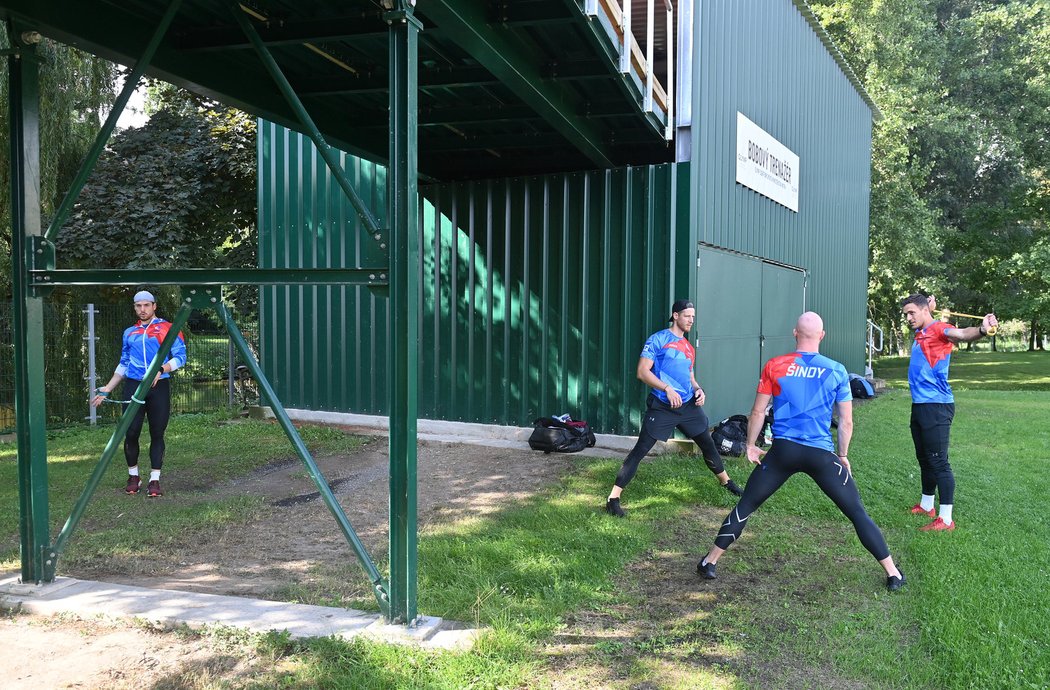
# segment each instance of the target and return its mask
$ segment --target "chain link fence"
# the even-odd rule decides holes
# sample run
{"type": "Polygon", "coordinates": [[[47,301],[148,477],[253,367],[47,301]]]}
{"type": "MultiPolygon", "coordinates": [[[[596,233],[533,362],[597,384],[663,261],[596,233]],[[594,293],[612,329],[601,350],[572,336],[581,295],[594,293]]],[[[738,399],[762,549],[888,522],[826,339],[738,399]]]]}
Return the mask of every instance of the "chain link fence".
{"type": "MultiPolygon", "coordinates": [[[[128,305],[45,304],[44,347],[46,409],[49,428],[96,423],[115,423],[121,412],[121,405],[105,404],[96,409],[90,406],[89,401],[94,389],[108,382],[119,360],[123,330],[134,323],[134,314],[128,305]]],[[[217,411],[224,408],[237,409],[257,403],[255,388],[225,329],[206,313],[194,311],[184,331],[188,364],[172,376],[172,410],[173,414],[217,411]]],[[[14,430],[14,352],[11,303],[0,303],[0,434],[14,430]]],[[[254,315],[249,317],[236,316],[237,323],[253,351],[258,354],[258,321],[254,315]]],[[[164,319],[170,315],[159,313],[164,319]]]]}

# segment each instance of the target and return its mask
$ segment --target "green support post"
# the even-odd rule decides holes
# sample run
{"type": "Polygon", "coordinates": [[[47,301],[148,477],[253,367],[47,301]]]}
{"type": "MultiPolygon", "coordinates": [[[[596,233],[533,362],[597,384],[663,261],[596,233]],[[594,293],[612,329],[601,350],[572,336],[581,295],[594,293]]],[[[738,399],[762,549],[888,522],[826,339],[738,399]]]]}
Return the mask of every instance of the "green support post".
{"type": "Polygon", "coordinates": [[[43,322],[43,298],[29,287],[29,273],[36,258],[33,250],[41,234],[39,159],[39,79],[36,46],[23,43],[20,28],[10,21],[11,44],[19,50],[17,54],[8,56],[9,85],[8,90],[10,141],[11,218],[15,415],[16,419],[20,520],[21,578],[23,583],[39,583],[45,581],[45,563],[49,540],[49,527],[43,322]]]}
{"type": "Polygon", "coordinates": [[[391,222],[390,318],[395,325],[392,329],[390,384],[392,395],[390,407],[390,621],[411,625],[417,617],[417,425],[418,275],[419,252],[418,239],[417,158],[417,61],[419,22],[413,15],[414,0],[396,0],[393,11],[384,14],[389,26],[389,104],[390,120],[389,153],[388,216],[391,222]]]}

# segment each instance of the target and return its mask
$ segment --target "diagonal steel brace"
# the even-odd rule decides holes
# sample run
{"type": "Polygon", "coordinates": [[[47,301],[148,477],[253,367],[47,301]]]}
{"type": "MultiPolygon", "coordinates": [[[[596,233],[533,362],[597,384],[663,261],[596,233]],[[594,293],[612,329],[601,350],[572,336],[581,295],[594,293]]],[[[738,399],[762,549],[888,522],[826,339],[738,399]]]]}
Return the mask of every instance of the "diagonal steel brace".
{"type": "Polygon", "coordinates": [[[153,57],[176,14],[182,0],[172,0],[143,53],[126,79],[122,90],[82,164],[68,191],[58,207],[45,235],[48,240],[53,242],[59,230],[66,220],[87,180],[93,170],[130,98],[153,57]]]}
{"type": "Polygon", "coordinates": [[[388,245],[387,230],[380,228],[378,221],[359,195],[339,162],[337,153],[326,141],[288,80],[276,62],[249,19],[241,9],[237,2],[232,7],[235,18],[278,88],[318,150],[329,169],[357,212],[371,237],[381,249],[386,250],[388,245]]]}

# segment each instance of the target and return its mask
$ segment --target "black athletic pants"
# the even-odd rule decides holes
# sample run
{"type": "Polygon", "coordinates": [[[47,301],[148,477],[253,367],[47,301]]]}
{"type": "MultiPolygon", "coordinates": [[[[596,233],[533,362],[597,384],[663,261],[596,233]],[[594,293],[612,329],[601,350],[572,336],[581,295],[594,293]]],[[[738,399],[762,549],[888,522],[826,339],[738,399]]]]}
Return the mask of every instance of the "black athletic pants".
{"type": "Polygon", "coordinates": [[[865,511],[856,485],[851,475],[832,452],[777,438],[760,465],[751,473],[739,502],[723,523],[715,540],[715,546],[726,550],[739,538],[750,516],[795,473],[802,472],[811,477],[821,489],[852,522],[857,534],[865,548],[879,561],[889,556],[888,547],[881,532],[865,511]]]}
{"type": "Polygon", "coordinates": [[[954,403],[913,403],[911,413],[911,430],[917,459],[920,466],[921,487],[923,495],[933,495],[937,491],[941,504],[953,505],[955,481],[948,454],[950,429],[954,414],[954,403]]]}
{"type": "MultiPolygon", "coordinates": [[[[635,475],[641,461],[658,441],[646,429],[643,424],[637,443],[625,459],[615,481],[615,487],[625,488],[635,475]]],[[[707,467],[716,475],[724,471],[724,464],[709,431],[704,427],[704,430],[691,438],[700,447],[707,467]]],[[[695,405],[691,400],[688,404],[695,405]]]]}
{"type": "MultiPolygon", "coordinates": [[[[139,452],[139,441],[144,419],[148,418],[150,437],[150,454],[151,470],[161,470],[163,462],[165,449],[164,436],[170,415],[170,379],[162,379],[149,390],[145,398],[145,404],[139,408],[129,427],[124,440],[124,449],[128,467],[138,466],[139,452]]],[[[130,400],[142,381],[127,379],[124,389],[124,398],[130,400]]]]}

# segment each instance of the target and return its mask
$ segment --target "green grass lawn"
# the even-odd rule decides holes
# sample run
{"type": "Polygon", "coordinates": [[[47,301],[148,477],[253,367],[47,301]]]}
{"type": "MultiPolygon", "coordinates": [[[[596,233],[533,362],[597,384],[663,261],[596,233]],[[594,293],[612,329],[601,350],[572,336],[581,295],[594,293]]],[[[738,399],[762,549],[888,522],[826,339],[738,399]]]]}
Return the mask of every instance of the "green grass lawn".
{"type": "MultiPolygon", "coordinates": [[[[807,478],[795,477],[752,518],[742,538],[719,563],[719,580],[703,582],[692,571],[732,504],[696,458],[662,458],[646,463],[624,496],[629,518],[617,521],[599,511],[620,460],[576,459],[577,471],[540,493],[527,495],[497,514],[425,532],[420,537],[420,611],[491,628],[470,652],[436,652],[326,639],[294,644],[281,634],[257,638],[259,649],[280,660],[268,674],[232,686],[304,688],[695,687],[1046,688],[1050,682],[1050,618],[1046,601],[1050,586],[1050,540],[1046,504],[1050,458],[1050,355],[1022,353],[954,356],[952,372],[957,401],[951,456],[958,483],[954,533],[919,533],[922,520],[906,512],[919,496],[918,471],[908,430],[909,400],[905,389],[892,391],[857,407],[851,458],[864,501],[910,581],[902,592],[887,595],[881,570],[859,543],[849,524],[807,478]],[[568,627],[593,619],[598,633],[577,643],[571,667],[551,644],[568,627]],[[653,593],[665,589],[658,607],[653,593]]],[[[175,421],[200,447],[185,452],[216,458],[201,473],[226,471],[266,447],[252,426],[231,435],[216,422],[175,421]]],[[[0,535],[13,534],[16,507],[10,446],[0,446],[0,535]]],[[[251,506],[218,506],[216,515],[169,516],[168,529],[184,529],[184,519],[203,527],[250,519],[251,506]]],[[[81,432],[52,439],[52,447],[70,456],[56,464],[87,462],[79,448],[101,445],[103,437],[81,432]]],[[[344,445],[337,432],[318,429],[313,444],[344,445]]],[[[875,372],[900,387],[900,373],[891,376],[893,362],[879,362],[875,372]]],[[[743,461],[733,460],[728,470],[739,481],[747,475],[743,461]]],[[[52,487],[59,489],[61,469],[51,468],[52,487]]]]}
{"type": "MultiPolygon", "coordinates": [[[[964,348],[952,352],[950,368],[950,382],[954,389],[963,390],[972,389],[1050,391],[1050,353],[1037,351],[1009,353],[995,352],[969,352],[964,348]]],[[[873,367],[875,376],[886,380],[891,387],[907,389],[908,357],[886,357],[875,361],[873,367]]]]}
{"type": "MultiPolygon", "coordinates": [[[[255,516],[259,501],[241,496],[201,506],[194,498],[211,484],[242,476],[275,460],[295,457],[287,438],[276,424],[247,420],[232,422],[222,414],[173,416],[167,432],[166,470],[178,473],[180,483],[189,488],[186,502],[127,502],[122,493],[111,490],[123,485],[127,473],[122,452],[118,450],[82,520],[65,558],[100,558],[130,550],[149,558],[149,548],[164,548],[163,538],[144,544],[128,525],[158,524],[158,535],[222,529],[227,525],[246,521],[255,516]]],[[[52,537],[58,532],[85,485],[114,429],[110,426],[50,431],[48,441],[48,479],[52,537]]],[[[0,568],[18,568],[18,480],[15,443],[0,443],[0,568]]],[[[311,452],[344,453],[360,446],[361,439],[328,427],[305,427],[300,431],[311,452]]]]}

